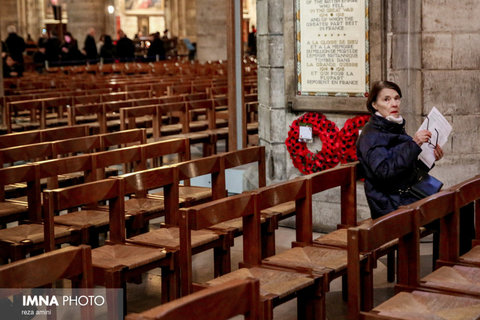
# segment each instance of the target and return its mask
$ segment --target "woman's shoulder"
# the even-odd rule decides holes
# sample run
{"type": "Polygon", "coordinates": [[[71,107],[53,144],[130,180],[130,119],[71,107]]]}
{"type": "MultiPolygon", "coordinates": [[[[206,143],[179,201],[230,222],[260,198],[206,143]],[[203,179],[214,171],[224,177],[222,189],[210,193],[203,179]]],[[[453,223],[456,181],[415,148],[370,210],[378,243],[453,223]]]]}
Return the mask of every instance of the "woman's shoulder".
{"type": "Polygon", "coordinates": [[[366,148],[382,146],[387,146],[391,145],[394,141],[398,141],[399,134],[392,133],[384,130],[382,130],[378,127],[373,125],[369,122],[363,129],[361,134],[358,140],[358,146],[361,148],[366,148]]]}

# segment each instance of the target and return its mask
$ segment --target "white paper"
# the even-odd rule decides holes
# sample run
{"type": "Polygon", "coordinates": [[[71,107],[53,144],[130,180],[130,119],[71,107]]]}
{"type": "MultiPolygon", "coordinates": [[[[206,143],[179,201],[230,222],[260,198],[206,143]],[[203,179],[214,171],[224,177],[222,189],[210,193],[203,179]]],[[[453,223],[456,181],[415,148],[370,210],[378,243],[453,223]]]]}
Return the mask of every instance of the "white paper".
{"type": "MultiPolygon", "coordinates": [[[[426,130],[428,125],[428,129],[432,134],[430,142],[435,145],[437,138],[437,131],[438,133],[438,144],[442,147],[448,141],[448,137],[452,130],[452,126],[438,110],[435,106],[434,106],[428,115],[428,119],[426,118],[418,130],[426,130]]],[[[419,156],[418,159],[422,160],[428,168],[432,167],[435,161],[434,149],[427,143],[423,143],[421,147],[422,151],[419,156]]]]}
{"type": "Polygon", "coordinates": [[[314,140],[313,139],[312,132],[312,127],[308,126],[300,126],[299,129],[299,140],[306,141],[314,140]]]}

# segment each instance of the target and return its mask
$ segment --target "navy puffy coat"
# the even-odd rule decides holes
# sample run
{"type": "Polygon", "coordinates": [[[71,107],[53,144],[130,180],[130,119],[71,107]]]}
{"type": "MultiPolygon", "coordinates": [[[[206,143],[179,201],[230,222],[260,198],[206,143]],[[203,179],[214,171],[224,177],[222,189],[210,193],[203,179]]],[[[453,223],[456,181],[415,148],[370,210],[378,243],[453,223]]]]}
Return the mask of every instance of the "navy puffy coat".
{"type": "Polygon", "coordinates": [[[364,128],[357,142],[357,155],[365,174],[365,190],[372,217],[375,219],[396,209],[401,205],[405,205],[418,200],[408,194],[400,191],[408,188],[416,182],[421,171],[427,171],[426,167],[417,159],[422,150],[405,131],[405,122],[398,124],[377,115],[373,115],[364,128]]]}

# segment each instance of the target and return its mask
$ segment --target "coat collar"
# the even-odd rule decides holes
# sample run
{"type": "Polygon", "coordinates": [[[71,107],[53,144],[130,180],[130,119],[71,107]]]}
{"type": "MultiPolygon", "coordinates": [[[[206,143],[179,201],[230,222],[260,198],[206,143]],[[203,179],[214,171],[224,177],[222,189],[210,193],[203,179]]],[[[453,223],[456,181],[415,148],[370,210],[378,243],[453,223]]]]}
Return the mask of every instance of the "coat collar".
{"type": "Polygon", "coordinates": [[[370,123],[376,128],[383,131],[387,131],[393,133],[397,133],[399,134],[404,132],[405,120],[403,120],[402,124],[399,124],[388,120],[380,116],[373,114],[370,120],[370,123]]]}

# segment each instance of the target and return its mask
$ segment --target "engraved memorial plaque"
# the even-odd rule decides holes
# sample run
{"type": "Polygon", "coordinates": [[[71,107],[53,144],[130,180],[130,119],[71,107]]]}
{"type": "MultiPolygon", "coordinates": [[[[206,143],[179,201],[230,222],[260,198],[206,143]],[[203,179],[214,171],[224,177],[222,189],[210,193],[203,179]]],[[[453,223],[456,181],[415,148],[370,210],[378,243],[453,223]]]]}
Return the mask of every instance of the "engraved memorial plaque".
{"type": "Polygon", "coordinates": [[[297,95],[362,96],[368,91],[369,74],[368,49],[368,0],[297,0],[296,14],[297,86],[297,95]]]}

